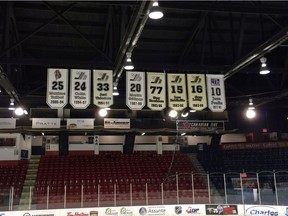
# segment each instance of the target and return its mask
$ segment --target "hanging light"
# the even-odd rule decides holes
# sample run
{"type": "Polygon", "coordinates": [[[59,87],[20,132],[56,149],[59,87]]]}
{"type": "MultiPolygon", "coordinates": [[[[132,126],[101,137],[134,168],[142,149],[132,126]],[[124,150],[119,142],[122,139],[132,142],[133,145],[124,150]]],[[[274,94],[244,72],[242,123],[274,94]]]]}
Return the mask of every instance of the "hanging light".
{"type": "Polygon", "coordinates": [[[270,73],[270,70],[268,68],[266,63],[267,59],[264,57],[262,57],[261,59],[260,57],[261,67],[259,72],[261,75],[265,75],[270,73]]]}
{"type": "Polygon", "coordinates": [[[169,116],[172,118],[176,118],[178,114],[176,110],[172,110],[169,112],[169,116]]]}
{"type": "Polygon", "coordinates": [[[99,112],[98,112],[101,117],[105,117],[106,116],[108,112],[107,113],[107,109],[100,109],[99,112]]]}
{"type": "Polygon", "coordinates": [[[143,136],[147,133],[143,132],[142,131],[141,136],[143,136]]]}
{"type": "Polygon", "coordinates": [[[118,89],[116,85],[114,85],[113,90],[113,94],[112,92],[113,96],[118,96],[119,94],[119,93],[118,89]]]}
{"type": "Polygon", "coordinates": [[[126,59],[124,65],[124,69],[127,70],[133,70],[134,69],[134,65],[133,65],[131,57],[131,53],[129,52],[127,52],[126,55],[126,59]]]}
{"type": "Polygon", "coordinates": [[[154,2],[151,9],[149,13],[149,17],[152,19],[158,19],[162,18],[164,14],[162,14],[164,13],[160,10],[159,5],[157,0],[155,1],[154,2]]]}
{"type": "Polygon", "coordinates": [[[253,105],[253,101],[250,97],[249,102],[249,106],[246,112],[246,117],[250,119],[256,118],[254,117],[256,116],[255,107],[253,105]]]}
{"type": "MultiPolygon", "coordinates": [[[[24,114],[24,111],[22,107],[17,107],[14,112],[16,115],[21,116],[24,114]]],[[[27,111],[26,110],[26,112],[27,112],[27,111]]]]}
{"type": "Polygon", "coordinates": [[[8,108],[10,110],[15,110],[16,108],[15,107],[14,100],[12,97],[10,100],[10,104],[8,108]]]}

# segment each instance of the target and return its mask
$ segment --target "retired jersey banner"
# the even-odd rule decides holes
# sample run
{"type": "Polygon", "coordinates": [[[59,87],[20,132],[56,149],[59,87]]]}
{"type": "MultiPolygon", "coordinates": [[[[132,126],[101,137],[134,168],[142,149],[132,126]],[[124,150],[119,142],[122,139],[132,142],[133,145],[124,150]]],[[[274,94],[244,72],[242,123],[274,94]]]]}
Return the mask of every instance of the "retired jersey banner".
{"type": "Polygon", "coordinates": [[[167,74],[168,101],[168,105],[170,108],[175,110],[178,111],[182,110],[187,107],[187,103],[186,86],[186,78],[185,74],[180,74],[176,73],[178,74],[167,74]]]}
{"type": "Polygon", "coordinates": [[[164,73],[159,73],[147,72],[147,106],[152,110],[163,110],[165,107],[166,109],[166,78],[164,73]]]}
{"type": "Polygon", "coordinates": [[[199,111],[200,111],[206,108],[207,106],[206,90],[205,75],[203,74],[187,74],[187,78],[188,94],[188,99],[189,107],[194,110],[199,111]]]}
{"type": "Polygon", "coordinates": [[[145,105],[145,73],[143,72],[136,72],[132,71],[134,72],[127,72],[126,75],[126,105],[132,110],[141,110],[145,105]]]}
{"type": "Polygon", "coordinates": [[[94,104],[99,107],[102,108],[106,108],[112,105],[113,103],[113,75],[112,70],[93,70],[94,80],[93,85],[94,83],[94,104]]]}
{"type": "Polygon", "coordinates": [[[211,111],[216,112],[223,112],[226,108],[225,88],[224,83],[224,75],[215,75],[207,74],[206,77],[207,89],[208,103],[208,107],[211,111]]]}
{"type": "Polygon", "coordinates": [[[87,108],[90,104],[90,93],[91,89],[90,85],[91,81],[91,74],[90,70],[78,69],[73,69],[71,70],[70,79],[70,103],[74,109],[83,109],[87,108]]]}
{"type": "Polygon", "coordinates": [[[68,69],[58,69],[48,68],[47,73],[47,87],[46,102],[49,106],[49,107],[53,109],[64,108],[64,107],[68,102],[68,69]]]}

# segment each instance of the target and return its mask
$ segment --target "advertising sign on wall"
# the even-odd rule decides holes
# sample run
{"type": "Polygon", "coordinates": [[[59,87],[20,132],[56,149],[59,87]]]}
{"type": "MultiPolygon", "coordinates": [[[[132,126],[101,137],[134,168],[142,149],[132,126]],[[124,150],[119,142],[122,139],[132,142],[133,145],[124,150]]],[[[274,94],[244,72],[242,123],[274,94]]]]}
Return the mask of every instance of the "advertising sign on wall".
{"type": "Polygon", "coordinates": [[[206,211],[206,215],[238,215],[238,210],[237,205],[205,205],[206,211]]]}
{"type": "Polygon", "coordinates": [[[129,129],[130,127],[130,119],[112,118],[104,118],[104,128],[117,129],[115,128],[120,129],[129,129]]]}
{"type": "Polygon", "coordinates": [[[0,129],[15,129],[16,127],[16,118],[0,118],[0,129]]]}
{"type": "Polygon", "coordinates": [[[67,129],[94,129],[94,120],[96,119],[67,119],[67,129]]]}
{"type": "Polygon", "coordinates": [[[32,128],[40,128],[38,129],[44,128],[42,129],[49,128],[60,128],[61,124],[60,126],[60,118],[32,118],[32,128]]]}

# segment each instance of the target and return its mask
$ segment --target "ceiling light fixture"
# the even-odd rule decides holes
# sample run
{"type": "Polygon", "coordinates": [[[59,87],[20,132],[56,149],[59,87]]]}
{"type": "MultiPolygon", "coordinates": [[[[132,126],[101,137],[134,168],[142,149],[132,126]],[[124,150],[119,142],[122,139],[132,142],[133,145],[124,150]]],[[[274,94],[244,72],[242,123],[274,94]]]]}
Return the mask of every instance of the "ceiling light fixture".
{"type": "Polygon", "coordinates": [[[134,68],[134,66],[132,62],[131,56],[131,52],[127,52],[126,55],[126,59],[124,65],[124,69],[127,70],[133,70],[134,68]]]}
{"type": "Polygon", "coordinates": [[[101,117],[105,117],[106,116],[108,112],[107,113],[107,109],[100,109],[99,112],[98,112],[101,117]]]}
{"type": "Polygon", "coordinates": [[[184,131],[182,134],[181,132],[181,136],[185,136],[186,134],[184,131]]]}
{"type": "Polygon", "coordinates": [[[266,63],[267,59],[268,58],[263,57],[261,58],[260,59],[261,65],[260,72],[258,72],[262,75],[265,75],[270,73],[270,70],[268,68],[266,63]]]}
{"type": "Polygon", "coordinates": [[[186,118],[189,114],[189,110],[185,109],[183,112],[182,110],[181,117],[186,118]]]}
{"type": "Polygon", "coordinates": [[[113,90],[113,94],[112,92],[113,96],[118,96],[119,94],[119,93],[118,89],[116,85],[114,85],[113,90]]]}
{"type": "Polygon", "coordinates": [[[10,100],[10,104],[8,108],[10,110],[15,110],[16,108],[15,107],[14,100],[12,97],[10,100]]]}
{"type": "Polygon", "coordinates": [[[153,3],[152,7],[149,13],[149,17],[152,19],[159,19],[163,17],[164,15],[162,11],[160,9],[159,4],[157,0],[155,0],[153,3]]]}
{"type": "MultiPolygon", "coordinates": [[[[22,107],[17,107],[14,112],[16,115],[21,116],[24,114],[24,111],[22,107]]],[[[27,111],[26,110],[26,112],[27,112],[27,111]]]]}
{"type": "Polygon", "coordinates": [[[143,136],[147,133],[143,132],[142,131],[141,136],[143,136]]]}
{"type": "Polygon", "coordinates": [[[172,118],[176,118],[178,114],[176,110],[172,110],[169,112],[169,116],[172,118]]]}
{"type": "Polygon", "coordinates": [[[256,116],[255,107],[253,105],[253,101],[250,97],[249,102],[249,106],[246,112],[246,117],[250,119],[256,118],[254,117],[256,116]]]}

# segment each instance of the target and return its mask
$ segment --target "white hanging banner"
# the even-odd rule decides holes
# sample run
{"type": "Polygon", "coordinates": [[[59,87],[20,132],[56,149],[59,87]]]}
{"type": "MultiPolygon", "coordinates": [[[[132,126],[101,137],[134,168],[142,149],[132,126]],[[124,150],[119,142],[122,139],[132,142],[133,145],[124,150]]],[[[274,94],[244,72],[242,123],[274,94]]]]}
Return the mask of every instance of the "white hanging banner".
{"type": "Polygon", "coordinates": [[[94,104],[99,107],[102,108],[106,108],[112,105],[113,103],[113,74],[112,70],[93,70],[93,76],[94,82],[93,80],[94,88],[94,104]]]}
{"type": "Polygon", "coordinates": [[[187,78],[188,94],[188,99],[189,107],[194,110],[199,111],[200,111],[206,108],[207,106],[206,87],[205,79],[205,75],[203,74],[187,74],[187,78]]]}
{"type": "Polygon", "coordinates": [[[68,102],[68,69],[60,69],[48,68],[47,73],[47,84],[46,103],[53,109],[64,108],[64,107],[68,102]]]}
{"type": "Polygon", "coordinates": [[[186,86],[186,78],[185,74],[180,74],[176,73],[178,74],[167,74],[167,78],[168,98],[168,106],[172,109],[177,110],[175,111],[180,111],[187,107],[187,103],[186,86]]]}
{"type": "Polygon", "coordinates": [[[163,110],[165,107],[166,109],[166,78],[164,73],[161,73],[147,72],[147,106],[152,110],[163,110]]]}
{"type": "Polygon", "coordinates": [[[221,75],[207,74],[206,77],[207,89],[208,103],[208,107],[211,111],[216,112],[223,112],[226,108],[225,88],[224,83],[224,75],[220,74],[221,75]]]}
{"type": "Polygon", "coordinates": [[[70,103],[74,109],[83,109],[87,108],[90,104],[90,94],[91,86],[90,88],[91,78],[91,74],[90,70],[76,69],[71,69],[70,80],[70,103]]]}
{"type": "Polygon", "coordinates": [[[141,110],[145,105],[145,73],[143,72],[136,72],[132,71],[134,72],[127,72],[126,75],[126,105],[132,110],[141,110]]]}

